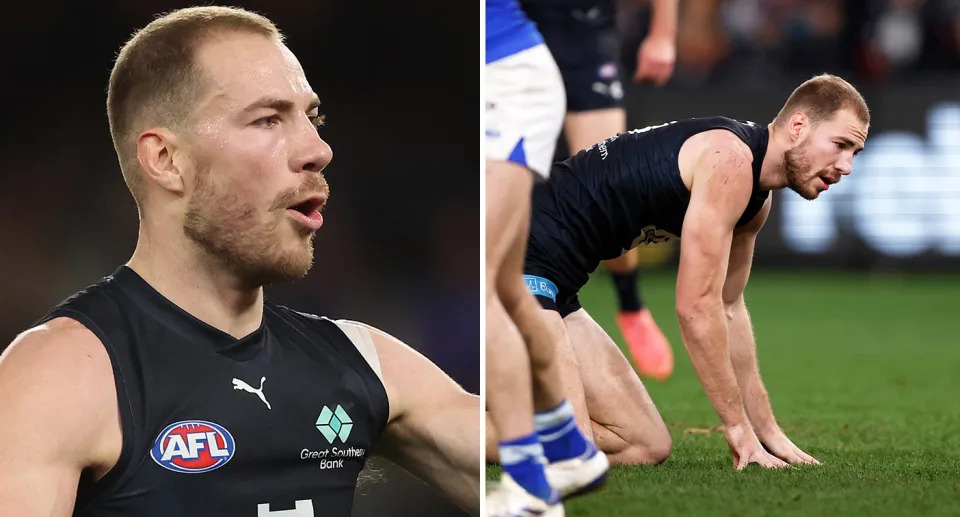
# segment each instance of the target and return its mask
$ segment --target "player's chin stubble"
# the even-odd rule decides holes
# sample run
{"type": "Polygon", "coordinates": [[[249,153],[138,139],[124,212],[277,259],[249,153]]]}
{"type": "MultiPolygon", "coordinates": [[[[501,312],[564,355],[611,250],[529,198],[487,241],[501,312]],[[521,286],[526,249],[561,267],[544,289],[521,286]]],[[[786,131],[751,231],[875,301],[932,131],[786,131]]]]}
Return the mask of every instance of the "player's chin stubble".
{"type": "Polygon", "coordinates": [[[211,183],[208,172],[198,173],[196,189],[188,204],[183,227],[185,234],[213,258],[231,271],[248,286],[256,287],[280,281],[303,278],[313,265],[313,231],[309,235],[297,234],[302,241],[291,250],[283,247],[281,236],[286,217],[286,209],[272,210],[269,222],[262,221],[257,208],[234,193],[226,192],[211,183]]]}
{"type": "Polygon", "coordinates": [[[815,199],[819,193],[810,191],[806,182],[803,177],[810,168],[812,161],[806,155],[806,151],[809,146],[809,140],[803,140],[805,141],[795,147],[784,152],[783,162],[783,166],[789,187],[807,200],[815,199]]]}

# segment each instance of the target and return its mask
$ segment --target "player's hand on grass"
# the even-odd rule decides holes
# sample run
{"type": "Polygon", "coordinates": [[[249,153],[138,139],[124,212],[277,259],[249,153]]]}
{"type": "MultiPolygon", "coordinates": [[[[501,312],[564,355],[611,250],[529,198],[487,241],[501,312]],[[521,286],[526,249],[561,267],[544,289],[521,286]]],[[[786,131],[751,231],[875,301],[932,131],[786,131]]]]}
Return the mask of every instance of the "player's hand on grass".
{"type": "Polygon", "coordinates": [[[778,426],[777,428],[768,432],[763,434],[761,440],[768,450],[779,458],[791,464],[805,464],[820,465],[820,462],[796,446],[783,432],[778,426]]]}
{"type": "Polygon", "coordinates": [[[735,469],[740,470],[750,464],[755,463],[765,468],[781,468],[789,466],[786,462],[766,451],[751,427],[747,426],[733,426],[725,428],[725,434],[732,457],[735,469]]]}
{"type": "Polygon", "coordinates": [[[676,58],[676,45],[675,38],[666,35],[650,34],[643,41],[637,52],[637,65],[635,74],[633,78],[634,82],[651,82],[660,87],[670,79],[674,69],[676,58]]]}

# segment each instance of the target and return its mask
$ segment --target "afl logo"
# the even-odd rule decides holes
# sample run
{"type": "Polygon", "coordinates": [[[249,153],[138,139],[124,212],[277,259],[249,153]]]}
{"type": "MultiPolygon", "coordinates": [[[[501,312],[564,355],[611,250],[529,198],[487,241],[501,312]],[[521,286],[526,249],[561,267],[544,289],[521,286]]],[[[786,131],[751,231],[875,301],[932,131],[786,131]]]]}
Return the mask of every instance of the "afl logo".
{"type": "Polygon", "coordinates": [[[235,452],[235,442],[230,433],[223,427],[215,423],[201,420],[189,420],[170,424],[160,433],[152,447],[150,455],[157,464],[172,471],[184,473],[203,473],[220,468],[232,458],[235,452]]]}

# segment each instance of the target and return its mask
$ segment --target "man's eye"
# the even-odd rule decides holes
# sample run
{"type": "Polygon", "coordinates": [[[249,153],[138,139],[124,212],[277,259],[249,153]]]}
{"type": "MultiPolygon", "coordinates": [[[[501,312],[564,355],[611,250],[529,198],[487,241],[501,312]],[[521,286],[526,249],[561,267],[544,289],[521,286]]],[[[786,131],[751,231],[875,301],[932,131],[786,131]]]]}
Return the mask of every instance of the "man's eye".
{"type": "Polygon", "coordinates": [[[254,124],[263,127],[267,128],[271,128],[275,126],[280,123],[280,117],[276,115],[272,115],[270,116],[261,118],[255,121],[254,124]]]}
{"type": "Polygon", "coordinates": [[[307,115],[311,123],[318,128],[325,124],[325,115],[320,113],[314,115],[307,115]]]}

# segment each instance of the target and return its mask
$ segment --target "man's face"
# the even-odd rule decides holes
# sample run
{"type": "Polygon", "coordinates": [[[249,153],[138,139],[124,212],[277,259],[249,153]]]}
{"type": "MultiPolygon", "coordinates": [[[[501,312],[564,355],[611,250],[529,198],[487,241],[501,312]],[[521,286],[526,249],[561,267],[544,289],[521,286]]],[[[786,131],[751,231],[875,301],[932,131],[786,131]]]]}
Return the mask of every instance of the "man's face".
{"type": "Polygon", "coordinates": [[[789,187],[803,197],[809,200],[815,199],[832,184],[839,182],[842,176],[852,173],[852,158],[862,150],[867,136],[867,126],[851,110],[841,109],[831,118],[807,128],[806,135],[794,147],[784,152],[784,166],[789,187]]]}
{"type": "Polygon", "coordinates": [[[207,84],[192,114],[188,146],[193,180],[186,191],[189,197],[184,222],[184,231],[189,238],[249,285],[263,285],[274,281],[303,277],[312,266],[314,233],[322,223],[321,211],[330,191],[321,172],[332,158],[332,149],[317,135],[318,101],[294,55],[278,41],[257,34],[233,33],[200,46],[196,58],[207,84]]]}

